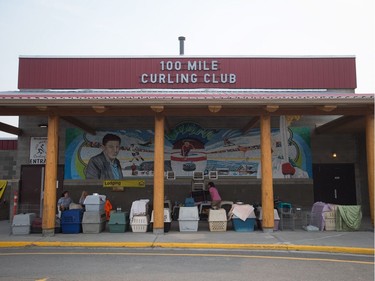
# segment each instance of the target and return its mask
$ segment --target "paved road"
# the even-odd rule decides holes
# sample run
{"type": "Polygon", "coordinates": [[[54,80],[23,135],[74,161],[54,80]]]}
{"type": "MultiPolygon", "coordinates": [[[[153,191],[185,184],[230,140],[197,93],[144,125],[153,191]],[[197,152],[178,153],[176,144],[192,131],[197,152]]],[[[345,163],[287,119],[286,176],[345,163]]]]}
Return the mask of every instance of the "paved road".
{"type": "Polygon", "coordinates": [[[374,255],[359,255],[282,251],[262,251],[212,250],[160,249],[79,248],[44,248],[32,247],[30,248],[18,248],[2,249],[0,256],[1,267],[0,280],[43,280],[47,281],[60,280],[121,280],[186,281],[211,280],[220,281],[237,280],[235,281],[250,280],[274,281],[283,280],[302,280],[306,281],[327,280],[336,281],[355,280],[374,281],[374,255]]]}

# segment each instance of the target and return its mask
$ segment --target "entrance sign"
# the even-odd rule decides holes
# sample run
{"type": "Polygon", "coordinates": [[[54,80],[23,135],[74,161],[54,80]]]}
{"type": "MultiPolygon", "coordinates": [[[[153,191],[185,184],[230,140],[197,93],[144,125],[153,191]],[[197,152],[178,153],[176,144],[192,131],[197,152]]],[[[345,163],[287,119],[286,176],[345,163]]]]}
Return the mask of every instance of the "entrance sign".
{"type": "Polygon", "coordinates": [[[32,164],[45,164],[46,160],[47,144],[47,137],[31,137],[30,142],[30,159],[29,163],[32,164]]]}

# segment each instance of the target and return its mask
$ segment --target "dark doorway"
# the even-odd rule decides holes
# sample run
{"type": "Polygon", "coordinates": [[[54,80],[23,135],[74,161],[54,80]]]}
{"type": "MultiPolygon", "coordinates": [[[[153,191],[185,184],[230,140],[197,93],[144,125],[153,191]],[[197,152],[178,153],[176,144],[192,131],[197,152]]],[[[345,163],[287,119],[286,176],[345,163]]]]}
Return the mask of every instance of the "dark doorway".
{"type": "Polygon", "coordinates": [[[356,192],[355,177],[354,164],[313,164],[314,195],[315,201],[321,201],[326,203],[346,205],[356,205],[356,192]]]}
{"type": "MultiPolygon", "coordinates": [[[[21,168],[21,174],[19,194],[19,213],[31,212],[35,213],[40,216],[42,211],[41,206],[43,190],[44,190],[44,179],[45,165],[22,165],[21,168]]],[[[57,179],[58,177],[57,196],[61,194],[63,189],[64,171],[64,166],[59,164],[57,179]]]]}

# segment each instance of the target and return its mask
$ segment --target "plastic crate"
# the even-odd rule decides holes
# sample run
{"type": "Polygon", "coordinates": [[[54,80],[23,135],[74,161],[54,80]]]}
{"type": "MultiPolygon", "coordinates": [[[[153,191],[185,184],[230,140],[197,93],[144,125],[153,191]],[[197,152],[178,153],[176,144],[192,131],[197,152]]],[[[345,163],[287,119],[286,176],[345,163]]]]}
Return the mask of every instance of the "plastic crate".
{"type": "Polygon", "coordinates": [[[327,212],[323,212],[324,224],[324,229],[327,231],[332,231],[336,230],[336,211],[331,211],[327,212]]]}
{"type": "Polygon", "coordinates": [[[199,220],[199,216],[198,207],[196,206],[192,207],[180,207],[179,213],[179,217],[178,220],[199,220]]]}
{"type": "Polygon", "coordinates": [[[133,232],[147,232],[149,223],[149,217],[147,216],[134,216],[132,219],[131,224],[130,222],[131,226],[133,232]]]}
{"type": "Polygon", "coordinates": [[[108,223],[109,227],[109,231],[112,233],[121,233],[126,231],[127,230],[128,218],[128,213],[126,212],[113,212],[110,217],[110,219],[108,223]]]}
{"type": "Polygon", "coordinates": [[[62,233],[67,234],[72,234],[81,233],[82,231],[82,224],[80,223],[62,223],[61,225],[61,229],[62,233]]]}
{"type": "Polygon", "coordinates": [[[86,211],[83,216],[82,223],[82,232],[85,233],[99,233],[105,230],[106,222],[106,217],[105,213],[94,211],[86,211]]]}
{"type": "Polygon", "coordinates": [[[210,221],[209,224],[209,230],[213,232],[218,231],[226,231],[227,229],[227,221],[210,221]]]}
{"type": "Polygon", "coordinates": [[[244,221],[238,218],[233,218],[232,220],[233,226],[235,231],[240,232],[250,232],[254,231],[255,219],[256,218],[248,218],[244,221]]]}
{"type": "Polygon", "coordinates": [[[75,209],[71,210],[62,211],[60,221],[61,219],[61,224],[68,223],[81,223],[82,221],[83,214],[83,210],[79,209],[75,209]]]}
{"type": "MultiPolygon", "coordinates": [[[[279,226],[280,218],[278,213],[276,209],[274,209],[274,226],[273,230],[275,231],[279,230],[279,226]]],[[[262,229],[263,227],[262,217],[263,211],[261,207],[259,207],[257,208],[259,213],[258,216],[259,225],[258,226],[259,229],[262,229]]]]}
{"type": "Polygon", "coordinates": [[[222,209],[214,210],[210,209],[209,212],[208,221],[227,221],[227,218],[225,209],[221,208],[222,209]]]}
{"type": "Polygon", "coordinates": [[[89,195],[85,198],[84,203],[86,211],[97,211],[104,212],[104,208],[106,200],[106,196],[105,195],[101,195],[94,193],[93,195],[89,195]]]}
{"type": "Polygon", "coordinates": [[[15,235],[21,235],[30,234],[32,221],[35,219],[36,215],[35,213],[28,213],[24,214],[19,214],[14,216],[12,223],[12,234],[15,235]]]}
{"type": "MultiPolygon", "coordinates": [[[[169,208],[164,208],[164,222],[171,222],[171,213],[169,208]]],[[[153,210],[151,216],[151,221],[149,222],[153,222],[154,220],[154,212],[153,210]]]]}
{"type": "MultiPolygon", "coordinates": [[[[169,208],[164,208],[164,232],[169,232],[171,224],[172,219],[171,218],[171,212],[169,208]]],[[[150,229],[153,230],[154,215],[154,211],[152,211],[150,225],[150,229]]]]}
{"type": "Polygon", "coordinates": [[[198,230],[198,220],[179,220],[179,228],[180,232],[193,232],[198,230]]]}
{"type": "Polygon", "coordinates": [[[73,209],[75,210],[67,210],[62,212],[60,220],[61,228],[62,233],[69,234],[81,233],[82,231],[82,226],[83,210],[77,209],[73,209]]]}
{"type": "MultiPolygon", "coordinates": [[[[164,226],[163,229],[164,227],[164,232],[169,232],[171,226],[171,222],[164,222],[164,226]]],[[[153,228],[153,223],[150,223],[150,229],[152,232],[153,228]]]]}
{"type": "Polygon", "coordinates": [[[210,231],[226,231],[227,227],[227,220],[226,213],[225,209],[213,210],[210,209],[209,212],[208,223],[209,221],[209,227],[210,231]]]}

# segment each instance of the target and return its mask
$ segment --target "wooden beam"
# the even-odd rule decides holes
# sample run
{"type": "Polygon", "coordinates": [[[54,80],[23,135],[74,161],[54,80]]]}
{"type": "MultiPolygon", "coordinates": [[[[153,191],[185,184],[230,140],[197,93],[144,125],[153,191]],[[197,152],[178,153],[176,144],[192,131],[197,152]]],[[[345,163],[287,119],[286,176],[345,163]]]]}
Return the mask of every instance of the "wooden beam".
{"type": "Polygon", "coordinates": [[[19,136],[21,136],[23,132],[23,131],[17,127],[12,126],[4,123],[0,122],[0,131],[1,131],[12,134],[19,136]]]}
{"type": "Polygon", "coordinates": [[[273,183],[272,158],[271,135],[271,117],[267,114],[263,114],[260,119],[261,139],[261,188],[262,210],[262,227],[264,232],[272,232],[274,227],[274,206],[273,183]]]}
{"type": "Polygon", "coordinates": [[[246,133],[256,125],[259,123],[260,117],[258,116],[251,118],[251,120],[246,124],[244,128],[243,127],[241,131],[243,135],[244,134],[246,133]]]}
{"type": "Polygon", "coordinates": [[[44,184],[45,182],[44,190],[42,230],[44,236],[54,236],[55,225],[56,215],[56,193],[57,177],[58,155],[59,124],[59,116],[48,116],[48,139],[46,159],[45,169],[44,184]]]}
{"type": "Polygon", "coordinates": [[[93,135],[96,135],[96,130],[93,128],[84,123],[73,117],[67,116],[62,117],[60,118],[64,120],[69,123],[70,123],[75,126],[93,135]]]}
{"type": "Polygon", "coordinates": [[[153,197],[154,217],[153,228],[153,232],[156,234],[164,233],[164,116],[161,114],[156,114],[155,119],[155,125],[154,148],[154,176],[153,197]]]}

